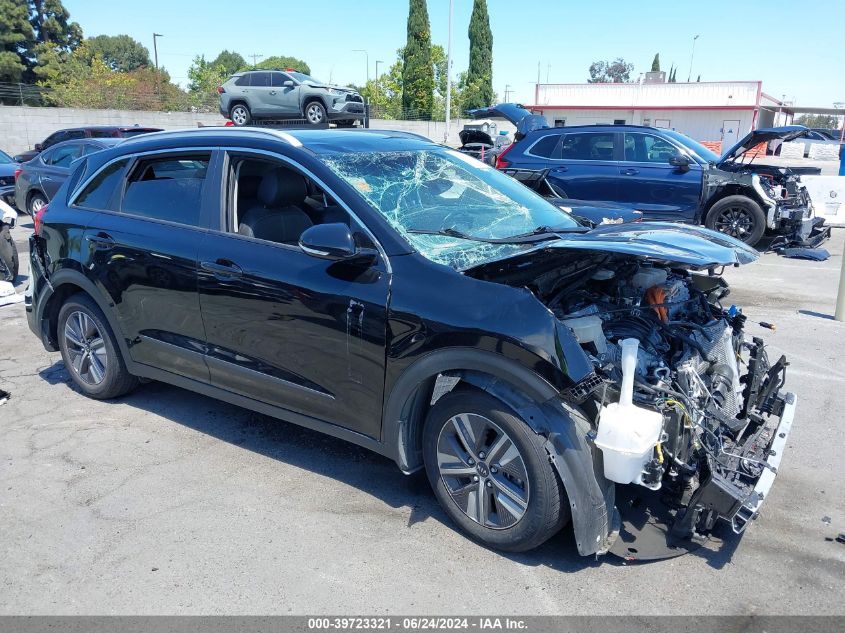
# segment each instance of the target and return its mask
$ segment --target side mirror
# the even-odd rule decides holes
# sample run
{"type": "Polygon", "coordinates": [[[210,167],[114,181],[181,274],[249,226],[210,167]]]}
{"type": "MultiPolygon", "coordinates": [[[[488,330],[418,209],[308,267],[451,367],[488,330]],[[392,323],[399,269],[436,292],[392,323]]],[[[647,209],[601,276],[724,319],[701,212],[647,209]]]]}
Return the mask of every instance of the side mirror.
{"type": "Polygon", "coordinates": [[[33,146],[35,150],[40,152],[43,149],[43,145],[41,143],[37,143],[33,146]]]}
{"type": "Polygon", "coordinates": [[[294,82],[291,80],[285,80],[282,85],[284,87],[292,87],[294,86],[294,82]]]}
{"type": "Polygon", "coordinates": [[[691,159],[687,155],[681,154],[676,154],[669,159],[669,164],[674,167],[684,170],[687,170],[691,164],[691,159]]]}
{"type": "Polygon", "coordinates": [[[376,250],[359,248],[356,244],[350,228],[344,223],[330,223],[311,226],[302,233],[299,240],[299,247],[307,254],[322,259],[368,265],[372,264],[376,258],[376,250]]]}

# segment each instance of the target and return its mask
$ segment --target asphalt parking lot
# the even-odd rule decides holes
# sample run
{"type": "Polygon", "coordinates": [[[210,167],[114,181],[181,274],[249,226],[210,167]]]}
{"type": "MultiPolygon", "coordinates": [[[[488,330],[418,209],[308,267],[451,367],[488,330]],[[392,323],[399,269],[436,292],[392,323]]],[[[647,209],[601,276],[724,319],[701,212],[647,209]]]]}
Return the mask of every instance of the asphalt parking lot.
{"type": "MultiPolygon", "coordinates": [[[[46,353],[28,329],[22,304],[0,308],[0,386],[13,394],[0,409],[0,614],[314,614],[333,613],[448,614],[840,614],[845,612],[845,545],[831,539],[845,530],[845,466],[842,413],[845,408],[845,324],[832,320],[845,231],[839,228],[825,247],[834,255],[826,262],[788,260],[768,253],[758,263],[726,272],[734,301],[752,320],[776,323],[776,333],[749,325],[749,333],[766,337],[772,356],[789,355],[788,387],[800,396],[798,414],[778,479],[760,517],[740,540],[723,530],[724,542],[670,561],[627,564],[611,557],[598,560],[578,557],[569,529],[528,555],[501,555],[470,542],[448,524],[422,474],[403,476],[392,462],[349,444],[163,384],[151,383],[120,400],[100,403],[74,392],[58,353],[46,353]]],[[[29,217],[13,231],[25,262],[29,217]]],[[[19,286],[22,292],[28,270],[24,264],[19,286]]]]}

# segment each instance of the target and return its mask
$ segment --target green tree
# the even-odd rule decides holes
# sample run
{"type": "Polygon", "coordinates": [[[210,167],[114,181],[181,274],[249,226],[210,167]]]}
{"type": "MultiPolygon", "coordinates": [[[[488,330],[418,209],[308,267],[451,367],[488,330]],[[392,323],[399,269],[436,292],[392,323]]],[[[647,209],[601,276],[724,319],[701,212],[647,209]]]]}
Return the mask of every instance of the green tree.
{"type": "Polygon", "coordinates": [[[35,37],[30,21],[27,3],[19,0],[0,0],[0,81],[20,82],[28,68],[25,53],[34,43],[35,37]]]}
{"type": "Polygon", "coordinates": [[[128,35],[111,36],[107,35],[100,35],[95,37],[85,40],[87,48],[91,55],[99,55],[108,67],[116,71],[127,72],[140,67],[152,65],[148,49],[139,42],[128,35]]]}
{"type": "Polygon", "coordinates": [[[627,63],[623,58],[618,58],[612,61],[599,61],[593,62],[589,68],[590,79],[588,79],[588,83],[626,83],[630,82],[630,76],[634,69],[633,64],[627,63]]]}
{"type": "Polygon", "coordinates": [[[490,26],[486,0],[474,0],[468,32],[470,48],[469,65],[466,76],[466,84],[464,96],[464,104],[467,109],[490,106],[493,99],[492,76],[492,52],[493,38],[490,26]]]}
{"type": "Polygon", "coordinates": [[[229,75],[222,64],[207,61],[204,56],[200,55],[195,57],[191,66],[188,70],[188,77],[189,81],[188,90],[197,105],[207,104],[216,98],[216,90],[218,86],[225,82],[229,75]]]}
{"type": "Polygon", "coordinates": [[[834,115],[823,115],[803,114],[795,119],[794,124],[801,125],[811,128],[836,129],[841,129],[838,117],[834,115]]]}
{"type": "Polygon", "coordinates": [[[239,53],[226,50],[224,50],[211,62],[212,66],[219,66],[223,67],[227,76],[231,75],[247,67],[246,61],[244,59],[239,53]]]}
{"type": "Polygon", "coordinates": [[[310,76],[311,71],[309,66],[304,60],[289,56],[271,56],[258,63],[254,68],[268,70],[291,68],[310,76]]]}
{"type": "Polygon", "coordinates": [[[416,117],[427,119],[432,116],[434,81],[434,71],[432,63],[430,26],[426,0],[410,0],[407,27],[407,41],[403,53],[402,105],[406,111],[416,117]]]}
{"type": "Polygon", "coordinates": [[[660,66],[659,53],[656,53],[653,60],[651,67],[651,71],[654,72],[659,72],[660,70],[660,66]]]}

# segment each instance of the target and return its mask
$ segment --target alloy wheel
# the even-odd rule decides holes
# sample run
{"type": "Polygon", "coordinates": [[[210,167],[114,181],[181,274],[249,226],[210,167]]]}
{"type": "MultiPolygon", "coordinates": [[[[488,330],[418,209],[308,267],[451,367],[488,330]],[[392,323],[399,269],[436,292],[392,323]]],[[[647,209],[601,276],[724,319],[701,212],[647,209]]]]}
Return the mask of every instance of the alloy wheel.
{"type": "Polygon", "coordinates": [[[246,109],[242,106],[236,106],[232,111],[232,115],[231,113],[233,123],[240,126],[245,125],[247,120],[247,113],[246,109]]]}
{"type": "Polygon", "coordinates": [[[748,210],[742,207],[727,207],[719,212],[715,220],[714,226],[716,230],[738,239],[743,240],[754,231],[754,218],[748,210]]]}
{"type": "Polygon", "coordinates": [[[31,215],[35,215],[47,204],[46,200],[39,195],[33,197],[30,203],[30,207],[31,215]]]}
{"type": "Polygon", "coordinates": [[[437,448],[437,461],[440,476],[450,497],[469,518],[482,526],[493,529],[503,529],[512,527],[525,515],[529,500],[529,484],[525,462],[514,442],[497,424],[485,417],[471,413],[461,413],[450,418],[440,431],[437,448]]]}
{"type": "Polygon", "coordinates": [[[318,124],[322,122],[323,118],[323,112],[321,107],[317,103],[313,103],[306,109],[306,116],[310,124],[318,124]]]}
{"type": "Polygon", "coordinates": [[[87,314],[81,311],[75,311],[69,315],[65,323],[64,336],[68,357],[71,362],[71,368],[82,381],[93,386],[99,385],[104,380],[108,364],[107,352],[103,336],[94,320],[87,314]]]}

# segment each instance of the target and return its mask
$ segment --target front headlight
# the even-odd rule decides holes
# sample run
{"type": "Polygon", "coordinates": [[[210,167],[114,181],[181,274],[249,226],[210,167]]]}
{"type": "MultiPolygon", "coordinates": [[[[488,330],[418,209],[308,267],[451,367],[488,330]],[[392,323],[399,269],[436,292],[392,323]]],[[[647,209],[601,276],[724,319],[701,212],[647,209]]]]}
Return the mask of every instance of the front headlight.
{"type": "Polygon", "coordinates": [[[340,96],[344,94],[344,92],[340,90],[329,88],[327,93],[333,96],[340,96]]]}

